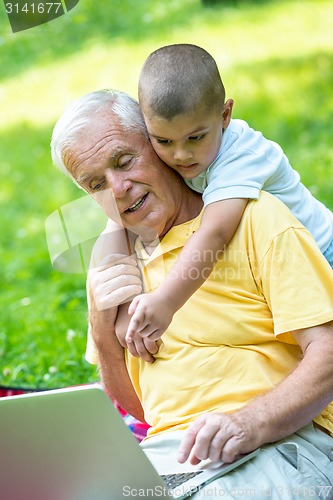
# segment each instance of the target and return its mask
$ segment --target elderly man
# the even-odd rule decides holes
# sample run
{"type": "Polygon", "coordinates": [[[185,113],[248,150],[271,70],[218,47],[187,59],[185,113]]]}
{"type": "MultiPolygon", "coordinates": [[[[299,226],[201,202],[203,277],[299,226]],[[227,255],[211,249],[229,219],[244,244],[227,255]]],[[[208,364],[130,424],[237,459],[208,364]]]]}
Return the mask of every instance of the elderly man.
{"type": "Polygon", "coordinates": [[[141,291],[141,277],[146,292],[155,289],[169,270],[186,241],[199,226],[202,207],[201,196],[188,188],[177,174],[162,163],[151,148],[137,103],[121,92],[103,91],[87,95],[72,105],[59,120],[53,133],[52,148],[54,163],[87,192],[98,199],[106,213],[138,236],[135,242],[136,260],[127,255],[116,255],[108,230],[98,244],[93,258],[97,265],[89,273],[91,337],[88,346],[88,359],[98,361],[105,390],[136,416],[152,425],[144,447],[152,457],[164,450],[178,450],[178,461],[196,464],[205,459],[233,461],[236,455],[261,447],[261,452],[254,459],[215,482],[231,495],[235,488],[252,488],[251,498],[331,498],[333,478],[333,405],[333,272],[308,232],[278,200],[266,193],[248,204],[237,232],[205,283],[177,313],[158,346],[142,343],[134,347],[151,362],[149,351],[155,353],[153,363],[132,355],[120,345],[128,320],[126,302],[141,291]]]}

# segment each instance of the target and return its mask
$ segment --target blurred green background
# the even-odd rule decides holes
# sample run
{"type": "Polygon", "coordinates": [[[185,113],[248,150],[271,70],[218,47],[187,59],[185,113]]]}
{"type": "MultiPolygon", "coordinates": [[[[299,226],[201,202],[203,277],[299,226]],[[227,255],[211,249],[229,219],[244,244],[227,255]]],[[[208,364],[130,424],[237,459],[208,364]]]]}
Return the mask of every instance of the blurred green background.
{"type": "Polygon", "coordinates": [[[281,145],[313,194],[333,210],[333,90],[333,33],[332,28],[333,2],[320,0],[286,1],[215,0],[209,7],[198,0],[111,0],[104,2],[81,0],[73,10],[50,23],[13,35],[4,8],[0,4],[0,170],[1,174],[0,205],[1,242],[0,255],[1,308],[0,313],[0,385],[40,388],[58,387],[89,382],[98,379],[97,371],[85,362],[84,355],[87,322],[84,273],[62,273],[52,267],[45,232],[45,223],[51,213],[83,195],[70,180],[53,167],[48,150],[53,125],[68,102],[83,94],[100,88],[113,87],[137,96],[137,81],[141,65],[151,51],[162,45],[184,42],[201,45],[214,56],[219,66],[229,97],[235,100],[234,117],[244,118],[254,127],[281,145]]]}

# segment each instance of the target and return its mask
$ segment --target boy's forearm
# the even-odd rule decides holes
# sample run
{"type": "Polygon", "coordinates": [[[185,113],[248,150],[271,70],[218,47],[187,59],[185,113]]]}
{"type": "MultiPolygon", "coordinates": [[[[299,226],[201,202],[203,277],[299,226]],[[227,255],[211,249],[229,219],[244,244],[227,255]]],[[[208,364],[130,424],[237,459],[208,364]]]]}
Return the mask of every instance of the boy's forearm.
{"type": "Polygon", "coordinates": [[[218,259],[221,255],[227,243],[221,235],[208,234],[200,227],[190,238],[182,250],[171,270],[159,287],[158,290],[164,300],[168,300],[175,310],[180,309],[185,303],[208,278],[212,271],[218,259]]]}
{"type": "Polygon", "coordinates": [[[204,283],[211,273],[217,261],[222,254],[232,238],[239,224],[248,201],[247,199],[228,199],[216,202],[209,205],[205,208],[199,229],[193,234],[186,243],[170,272],[160,286],[158,290],[164,300],[168,300],[171,306],[175,311],[182,307],[195,291],[204,283]]]}

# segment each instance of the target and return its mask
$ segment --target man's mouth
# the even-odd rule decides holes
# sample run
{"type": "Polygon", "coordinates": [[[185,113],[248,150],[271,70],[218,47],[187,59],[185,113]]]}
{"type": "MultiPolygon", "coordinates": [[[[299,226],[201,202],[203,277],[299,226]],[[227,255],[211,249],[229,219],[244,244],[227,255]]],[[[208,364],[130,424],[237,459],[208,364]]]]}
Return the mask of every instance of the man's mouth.
{"type": "Polygon", "coordinates": [[[133,212],[138,210],[143,204],[146,199],[148,194],[146,194],[131,206],[127,209],[126,208],[125,212],[133,212]]]}

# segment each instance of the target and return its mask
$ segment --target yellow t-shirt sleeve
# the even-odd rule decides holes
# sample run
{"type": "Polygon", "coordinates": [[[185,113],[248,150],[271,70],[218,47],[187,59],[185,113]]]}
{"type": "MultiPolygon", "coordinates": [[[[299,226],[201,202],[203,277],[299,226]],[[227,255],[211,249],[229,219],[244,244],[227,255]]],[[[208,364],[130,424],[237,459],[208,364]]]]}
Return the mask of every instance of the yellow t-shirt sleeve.
{"type": "Polygon", "coordinates": [[[272,313],[274,325],[274,332],[278,339],[290,343],[295,343],[291,331],[323,324],[333,319],[333,273],[332,269],[315,244],[312,235],[304,228],[290,227],[275,237],[260,264],[263,293],[272,313]]]}

